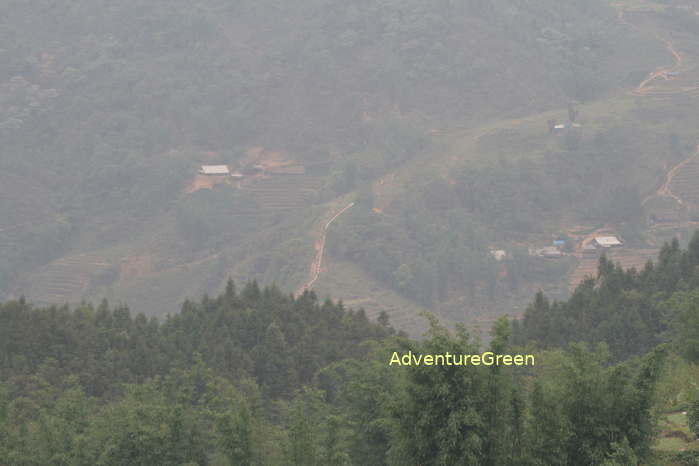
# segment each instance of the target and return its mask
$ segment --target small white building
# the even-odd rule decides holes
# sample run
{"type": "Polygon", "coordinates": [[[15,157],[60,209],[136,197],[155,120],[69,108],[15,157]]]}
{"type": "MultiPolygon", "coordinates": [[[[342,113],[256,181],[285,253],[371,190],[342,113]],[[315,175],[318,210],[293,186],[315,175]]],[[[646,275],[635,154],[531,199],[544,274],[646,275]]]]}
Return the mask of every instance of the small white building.
{"type": "Polygon", "coordinates": [[[545,247],[540,250],[540,254],[542,257],[551,258],[558,257],[562,256],[562,252],[556,247],[552,246],[547,246],[549,247],[545,247]]]}
{"type": "Polygon", "coordinates": [[[200,171],[199,169],[199,174],[206,175],[229,175],[230,171],[227,165],[202,165],[200,171]]]}
{"type": "Polygon", "coordinates": [[[594,238],[594,243],[598,246],[604,248],[609,248],[619,246],[623,244],[616,236],[602,236],[594,238]]]}
{"type": "Polygon", "coordinates": [[[506,257],[506,251],[504,250],[490,250],[490,253],[493,258],[498,262],[499,262],[503,261],[506,257]]]}

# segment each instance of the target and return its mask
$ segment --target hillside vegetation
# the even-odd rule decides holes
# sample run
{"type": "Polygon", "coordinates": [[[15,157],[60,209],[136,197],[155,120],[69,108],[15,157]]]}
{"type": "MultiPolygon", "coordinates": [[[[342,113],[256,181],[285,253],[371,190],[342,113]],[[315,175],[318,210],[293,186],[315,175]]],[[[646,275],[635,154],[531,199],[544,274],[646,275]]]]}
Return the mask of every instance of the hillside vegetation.
{"type": "MultiPolygon", "coordinates": [[[[330,301],[320,304],[311,291],[296,299],[252,282],[238,292],[231,281],[222,295],[188,303],[164,321],[131,315],[127,308],[84,305],[78,308],[36,308],[21,300],[0,305],[0,456],[14,465],[62,464],[69,465],[333,465],[526,465],[549,464],[577,466],[692,465],[698,451],[699,388],[696,384],[698,319],[697,283],[671,280],[671,273],[695,262],[699,233],[687,252],[668,244],[659,261],[665,266],[642,274],[657,296],[670,296],[665,315],[670,328],[649,328],[644,335],[662,344],[630,345],[620,352],[616,342],[638,330],[628,313],[608,313],[607,321],[620,323],[615,333],[600,334],[595,346],[575,341],[588,339],[575,323],[554,342],[540,340],[545,346],[564,348],[546,350],[530,342],[524,347],[514,345],[524,340],[521,326],[500,318],[491,329],[491,343],[483,346],[462,327],[451,333],[430,316],[430,329],[422,341],[395,334],[384,315],[375,324],[367,320],[362,309],[355,311],[330,301]],[[397,365],[395,355],[479,354],[485,350],[498,354],[531,354],[535,364],[516,367],[484,365],[397,365]]],[[[591,315],[600,315],[631,294],[636,274],[603,262],[595,298],[582,307],[591,315]]],[[[543,334],[557,317],[555,307],[542,309],[539,296],[523,322],[528,335],[543,334]]],[[[581,299],[576,295],[566,304],[572,314],[581,299]]],[[[591,293],[586,283],[576,293],[591,293]]]]}
{"type": "MultiPolygon", "coordinates": [[[[4,296],[30,295],[41,302],[74,301],[79,297],[106,295],[161,315],[185,297],[223,287],[226,274],[243,279],[256,277],[293,290],[305,281],[315,239],[307,236],[323,213],[312,205],[352,192],[417,157],[439,153],[444,146],[429,135],[429,129],[457,122],[468,125],[565,106],[572,100],[590,101],[636,82],[653,65],[652,57],[663,50],[658,42],[618,22],[615,10],[604,1],[441,1],[428,5],[415,1],[347,2],[315,0],[298,3],[201,0],[193,2],[6,2],[0,16],[0,135],[0,194],[5,201],[0,208],[0,288],[4,296]],[[200,163],[225,163],[236,166],[246,160],[252,146],[283,153],[307,169],[304,178],[289,184],[268,182],[207,194],[186,192],[200,163]],[[74,264],[78,278],[66,283],[61,277],[64,263],[74,264]],[[629,52],[637,46],[649,51],[645,59],[629,52]],[[88,252],[90,259],[75,261],[88,252]]],[[[380,270],[369,270],[382,284],[400,292],[400,285],[380,270]]],[[[414,258],[393,259],[391,274],[404,264],[419,272],[414,258]]],[[[445,293],[432,289],[419,303],[431,303],[445,293]]],[[[481,257],[475,242],[467,254],[481,257]]],[[[460,242],[469,232],[456,233],[460,242]]]]}

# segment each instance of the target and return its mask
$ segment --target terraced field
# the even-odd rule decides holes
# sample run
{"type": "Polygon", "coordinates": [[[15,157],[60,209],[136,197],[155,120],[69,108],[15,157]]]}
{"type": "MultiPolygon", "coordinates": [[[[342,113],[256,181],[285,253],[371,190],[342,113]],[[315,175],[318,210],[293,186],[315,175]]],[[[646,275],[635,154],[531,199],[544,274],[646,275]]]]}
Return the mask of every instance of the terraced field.
{"type": "Polygon", "coordinates": [[[62,303],[79,301],[86,293],[90,285],[90,278],[106,271],[113,265],[105,261],[103,257],[92,254],[79,254],[64,257],[41,268],[28,280],[24,280],[25,283],[34,283],[39,285],[31,288],[16,290],[16,294],[23,295],[37,303],[62,303]]]}
{"type": "Polygon", "coordinates": [[[684,164],[676,173],[668,186],[671,192],[682,200],[683,203],[692,203],[699,206],[699,152],[684,164]]]}
{"type": "Polygon", "coordinates": [[[655,450],[663,452],[679,452],[689,450],[699,450],[699,439],[696,439],[688,427],[688,421],[686,411],[675,411],[677,412],[663,413],[660,417],[659,425],[660,429],[660,434],[655,445],[655,450]]]}
{"type": "Polygon", "coordinates": [[[250,183],[243,185],[241,189],[254,196],[263,210],[282,210],[302,208],[308,206],[314,199],[324,184],[324,180],[320,177],[301,175],[276,175],[274,176],[257,179],[250,183]]]}
{"type": "MultiPolygon", "coordinates": [[[[647,261],[656,259],[659,249],[635,249],[620,248],[607,251],[607,257],[616,263],[619,263],[626,269],[634,267],[638,270],[644,267],[647,261]]],[[[572,292],[587,276],[596,277],[599,258],[596,256],[587,256],[582,258],[575,269],[569,275],[569,288],[572,292]]]]}
{"type": "MultiPolygon", "coordinates": [[[[383,286],[371,277],[360,267],[353,263],[345,261],[339,261],[330,256],[324,262],[325,273],[321,274],[313,289],[321,299],[331,296],[335,299],[340,299],[349,308],[357,309],[364,308],[369,318],[376,319],[381,311],[385,311],[389,317],[391,325],[406,332],[415,337],[421,337],[428,328],[428,321],[420,314],[426,309],[412,301],[405,298],[388,288],[383,286]]],[[[450,321],[442,319],[448,325],[453,325],[450,321]]]]}

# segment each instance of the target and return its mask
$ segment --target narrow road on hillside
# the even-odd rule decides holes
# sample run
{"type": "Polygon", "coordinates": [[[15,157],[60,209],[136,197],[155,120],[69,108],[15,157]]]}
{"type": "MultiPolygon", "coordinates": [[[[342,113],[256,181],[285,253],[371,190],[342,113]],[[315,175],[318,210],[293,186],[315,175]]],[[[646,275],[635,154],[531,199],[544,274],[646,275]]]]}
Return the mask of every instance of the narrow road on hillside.
{"type": "Polygon", "coordinates": [[[697,147],[697,151],[671,169],[667,174],[665,183],[653,194],[647,197],[642,203],[643,206],[650,198],[657,196],[672,197],[680,206],[684,206],[684,201],[674,193],[673,193],[670,187],[674,177],[678,171],[680,169],[689,162],[696,157],[699,156],[699,144],[697,147]]]}
{"type": "Polygon", "coordinates": [[[316,282],[320,275],[326,240],[327,232],[331,224],[345,212],[356,204],[351,202],[331,218],[324,226],[321,237],[316,244],[316,256],[310,267],[310,280],[297,292],[297,296],[301,294],[306,290],[310,289],[312,285],[316,282]]]}
{"type": "MultiPolygon", "coordinates": [[[[652,72],[644,79],[639,84],[635,89],[630,91],[631,94],[637,96],[652,96],[653,88],[647,86],[653,81],[659,78],[666,80],[674,80],[669,74],[678,72],[682,68],[683,62],[683,57],[675,48],[673,42],[661,36],[656,31],[645,31],[638,26],[626,20],[624,16],[625,10],[621,6],[618,11],[618,18],[624,24],[642,33],[650,32],[656,39],[662,42],[673,57],[676,63],[670,67],[661,67],[652,72]]],[[[659,196],[673,198],[680,206],[684,206],[682,199],[671,191],[670,186],[676,173],[685,165],[696,156],[699,155],[699,145],[696,152],[675,166],[667,173],[665,182],[656,192],[648,196],[641,202],[644,206],[651,198],[659,196]]],[[[677,94],[694,90],[695,88],[680,88],[665,91],[661,94],[666,95],[669,93],[677,94]]]]}
{"type": "Polygon", "coordinates": [[[676,49],[673,42],[654,31],[647,31],[628,21],[624,16],[625,10],[619,5],[618,14],[619,21],[641,33],[650,33],[658,40],[663,43],[668,51],[674,58],[675,64],[669,67],[659,67],[642,80],[636,88],[630,91],[630,94],[637,96],[664,96],[675,95],[685,93],[695,93],[699,90],[699,86],[679,87],[668,89],[657,88],[649,86],[650,83],[660,78],[667,81],[671,81],[675,79],[674,74],[680,72],[684,65],[684,60],[682,55],[676,49]]]}
{"type": "MultiPolygon", "coordinates": [[[[649,73],[635,88],[628,91],[631,95],[640,97],[665,96],[697,92],[698,87],[681,87],[676,85],[667,88],[653,87],[649,85],[657,79],[661,79],[672,82],[675,78],[674,74],[686,67],[683,57],[677,50],[672,41],[651,30],[646,30],[628,21],[625,17],[625,11],[623,6],[617,4],[619,21],[623,24],[642,34],[651,34],[658,40],[663,43],[668,51],[673,57],[675,63],[671,66],[662,66],[649,73]]],[[[670,169],[667,173],[663,184],[653,193],[647,196],[642,202],[643,207],[651,199],[655,197],[669,197],[675,200],[683,208],[685,204],[677,194],[672,192],[671,185],[677,173],[695,157],[699,157],[699,145],[697,151],[670,169]]],[[[596,265],[590,265],[590,260],[585,261],[582,252],[577,255],[581,260],[578,265],[569,275],[569,282],[572,291],[589,270],[593,276],[596,265]]],[[[595,236],[613,234],[612,225],[606,225],[586,235],[580,242],[578,248],[581,252],[583,247],[592,241],[595,236]]],[[[675,228],[681,224],[663,224],[662,228],[675,228]]],[[[687,227],[696,222],[688,222],[683,225],[687,227]]]]}

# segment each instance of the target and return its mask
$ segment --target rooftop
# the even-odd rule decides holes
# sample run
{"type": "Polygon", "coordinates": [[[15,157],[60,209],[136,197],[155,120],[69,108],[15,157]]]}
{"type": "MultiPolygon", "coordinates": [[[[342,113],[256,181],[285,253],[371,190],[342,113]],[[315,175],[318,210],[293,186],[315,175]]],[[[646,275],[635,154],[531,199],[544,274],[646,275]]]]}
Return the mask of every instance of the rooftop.
{"type": "Polygon", "coordinates": [[[506,251],[504,250],[491,250],[490,253],[496,261],[500,262],[501,261],[505,259],[506,255],[506,251]]]}
{"type": "Polygon", "coordinates": [[[622,242],[615,236],[601,236],[599,237],[595,237],[595,241],[601,246],[606,247],[617,246],[622,244],[622,242]]]}
{"type": "Polygon", "coordinates": [[[227,165],[202,165],[199,173],[206,175],[229,175],[229,169],[227,165]]]}

